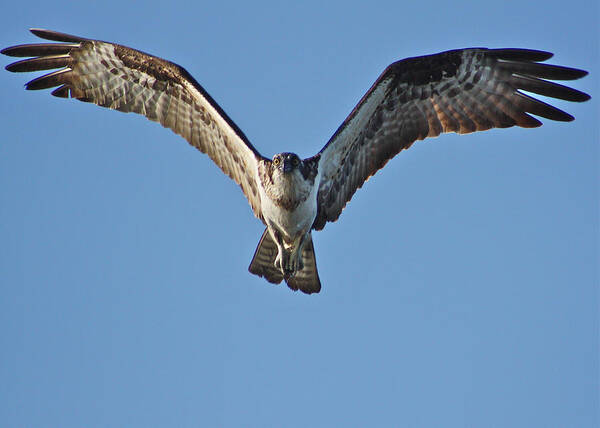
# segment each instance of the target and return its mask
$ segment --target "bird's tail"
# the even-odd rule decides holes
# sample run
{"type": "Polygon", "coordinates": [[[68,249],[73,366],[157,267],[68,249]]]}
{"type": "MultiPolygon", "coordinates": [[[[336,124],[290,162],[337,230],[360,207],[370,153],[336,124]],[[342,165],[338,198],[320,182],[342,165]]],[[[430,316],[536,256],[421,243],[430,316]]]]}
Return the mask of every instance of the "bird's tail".
{"type": "MultiPolygon", "coordinates": [[[[274,264],[278,251],[277,246],[267,229],[265,229],[249,267],[249,271],[254,274],[265,278],[269,282],[279,284],[284,278],[282,272],[274,264]]],[[[303,269],[296,272],[294,276],[289,278],[286,282],[289,288],[295,291],[298,290],[308,294],[317,293],[321,290],[321,285],[317,269],[313,244],[311,234],[307,235],[302,254],[303,269]]]]}
{"type": "Polygon", "coordinates": [[[283,273],[274,264],[278,251],[276,243],[273,240],[267,228],[265,230],[257,247],[249,268],[249,271],[253,274],[263,277],[268,281],[272,283],[279,284],[283,279],[283,273]]]}

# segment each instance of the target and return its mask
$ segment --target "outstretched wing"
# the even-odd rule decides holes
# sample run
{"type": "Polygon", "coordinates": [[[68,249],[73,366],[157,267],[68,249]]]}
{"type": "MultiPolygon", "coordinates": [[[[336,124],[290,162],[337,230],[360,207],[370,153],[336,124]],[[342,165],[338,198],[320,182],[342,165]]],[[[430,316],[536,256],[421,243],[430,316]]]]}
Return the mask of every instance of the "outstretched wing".
{"type": "Polygon", "coordinates": [[[390,64],[317,156],[320,156],[321,182],[318,195],[318,212],[313,227],[320,231],[327,222],[337,220],[346,204],[367,179],[380,169],[401,150],[409,148],[414,141],[437,136],[443,132],[467,133],[511,126],[538,127],[542,123],[527,113],[558,121],[572,121],[573,117],[558,109],[520,92],[522,90],[550,97],[579,102],[589,100],[589,95],[568,87],[543,80],[571,80],[583,77],[588,72],[576,69],[538,63],[552,57],[551,53],[533,50],[472,48],[407,59],[390,64]]]}
{"type": "Polygon", "coordinates": [[[18,57],[35,57],[10,64],[5,69],[14,72],[26,72],[61,68],[27,83],[26,88],[32,90],[57,87],[51,95],[65,98],[69,97],[125,112],[138,113],[169,128],[186,139],[189,143],[210,157],[225,173],[239,184],[249,201],[255,215],[262,220],[259,195],[256,181],[258,160],[263,159],[243,133],[208,94],[184,68],[162,59],[121,45],[38,29],[31,29],[32,33],[42,38],[65,43],[51,43],[19,45],[1,50],[2,54],[18,57]]]}

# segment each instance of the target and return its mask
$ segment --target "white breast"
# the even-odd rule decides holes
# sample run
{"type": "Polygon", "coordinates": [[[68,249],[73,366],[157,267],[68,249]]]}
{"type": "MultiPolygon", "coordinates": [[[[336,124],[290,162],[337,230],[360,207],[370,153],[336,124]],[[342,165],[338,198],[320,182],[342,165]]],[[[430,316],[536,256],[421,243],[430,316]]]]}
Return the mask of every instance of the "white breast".
{"type": "Polygon", "coordinates": [[[287,192],[308,193],[306,199],[302,202],[293,210],[287,210],[275,204],[271,198],[269,198],[262,187],[260,188],[261,208],[263,216],[268,226],[277,230],[286,238],[286,241],[291,241],[310,230],[317,213],[317,196],[320,178],[320,174],[315,177],[314,185],[310,185],[305,182],[299,171],[295,171],[289,178],[283,179],[279,176],[274,177],[276,188],[279,192],[287,192]]]}

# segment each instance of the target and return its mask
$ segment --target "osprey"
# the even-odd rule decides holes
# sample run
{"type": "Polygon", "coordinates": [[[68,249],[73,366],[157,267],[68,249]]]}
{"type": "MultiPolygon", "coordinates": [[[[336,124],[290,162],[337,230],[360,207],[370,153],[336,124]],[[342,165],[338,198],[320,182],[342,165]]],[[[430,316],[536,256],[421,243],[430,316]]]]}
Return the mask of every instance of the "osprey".
{"type": "Polygon", "coordinates": [[[274,284],[285,281],[291,289],[309,293],[319,292],[321,287],[316,264],[311,231],[323,229],[327,222],[335,222],[358,188],[399,152],[410,147],[413,142],[448,132],[464,133],[516,126],[528,128],[541,126],[541,122],[530,114],[557,121],[572,121],[571,115],[521,92],[525,91],[568,101],[582,102],[590,98],[588,94],[547,80],[574,80],[586,75],[587,71],[539,63],[552,57],[551,53],[537,50],[469,48],[401,60],[388,66],[321,150],[313,157],[302,159],[293,153],[279,153],[270,160],[259,153],[244,134],[202,87],[184,68],[163,59],[117,44],[40,29],[31,29],[32,33],[41,38],[64,43],[44,43],[13,46],[0,51],[5,55],[30,58],[7,65],[7,71],[20,72],[59,69],[26,83],[26,89],[35,90],[56,87],[51,95],[66,98],[70,97],[125,112],[138,113],[171,129],[208,156],[241,187],[254,213],[266,226],[248,270],[274,284]]]}

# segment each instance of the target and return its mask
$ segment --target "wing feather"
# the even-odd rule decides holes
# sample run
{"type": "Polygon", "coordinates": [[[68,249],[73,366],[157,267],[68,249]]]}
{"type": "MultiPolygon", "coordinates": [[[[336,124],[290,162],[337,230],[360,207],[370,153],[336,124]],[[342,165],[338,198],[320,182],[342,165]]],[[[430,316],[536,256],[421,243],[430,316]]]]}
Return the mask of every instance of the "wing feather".
{"type": "Polygon", "coordinates": [[[560,109],[529,96],[521,91],[569,101],[581,102],[590,99],[589,95],[574,89],[545,80],[574,80],[587,75],[585,71],[566,67],[538,63],[553,57],[550,52],[522,49],[497,49],[472,48],[449,51],[427,56],[410,58],[390,64],[338,129],[318,155],[321,180],[318,195],[318,213],[312,228],[319,230],[328,222],[337,220],[346,204],[369,177],[373,175],[401,150],[409,148],[415,141],[449,132],[464,133],[515,126],[526,127],[538,127],[542,123],[530,114],[558,121],[572,121],[573,117],[560,109]]]}
{"type": "Polygon", "coordinates": [[[9,64],[6,69],[13,72],[24,72],[59,69],[35,79],[26,84],[26,89],[35,90],[57,87],[51,95],[65,98],[70,97],[120,111],[138,113],[169,128],[186,139],[189,143],[207,155],[230,177],[240,185],[256,216],[262,220],[259,194],[256,182],[258,161],[263,158],[243,133],[193,77],[182,67],[157,57],[121,45],[40,29],[31,29],[32,33],[42,38],[62,43],[20,45],[7,48],[0,52],[6,55],[20,57],[34,57],[9,64]]]}

